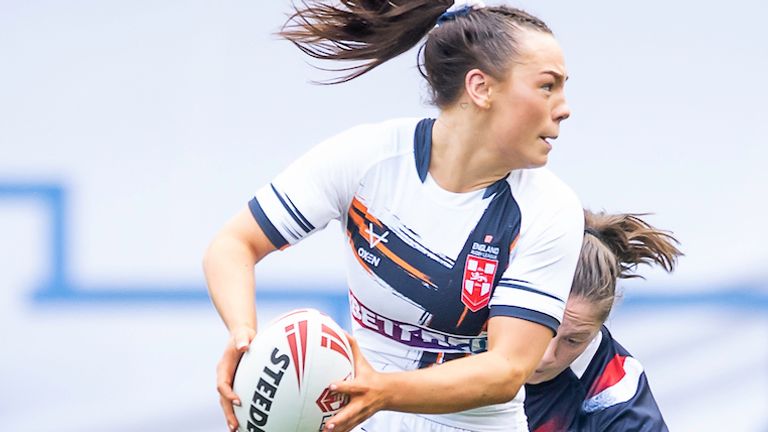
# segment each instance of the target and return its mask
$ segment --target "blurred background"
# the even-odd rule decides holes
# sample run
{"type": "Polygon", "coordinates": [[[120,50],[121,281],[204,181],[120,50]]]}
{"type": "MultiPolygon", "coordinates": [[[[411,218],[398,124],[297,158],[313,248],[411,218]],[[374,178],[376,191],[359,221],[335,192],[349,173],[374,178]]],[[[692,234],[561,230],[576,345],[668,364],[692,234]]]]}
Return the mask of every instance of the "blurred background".
{"type": "MultiPolygon", "coordinates": [[[[340,86],[316,86],[308,81],[329,76],[311,67],[293,46],[274,37],[289,9],[289,1],[121,0],[0,0],[0,423],[0,431],[117,432],[178,430],[200,432],[225,431],[216,396],[214,369],[228,335],[208,299],[200,265],[204,249],[219,227],[286,165],[317,142],[352,125],[403,116],[434,116],[413,50],[362,78],[340,86]]],[[[768,210],[767,27],[768,6],[759,0],[734,0],[725,5],[690,0],[626,2],[552,0],[510,2],[543,18],[553,28],[564,49],[570,76],[566,92],[574,115],[564,124],[549,166],[579,193],[586,207],[611,211],[655,213],[648,220],[675,233],[686,255],[674,275],[646,270],[647,280],[623,284],[627,293],[608,323],[615,335],[645,366],[656,396],[672,431],[768,431],[768,252],[765,216],[768,210]]],[[[340,229],[333,225],[298,246],[268,257],[257,270],[260,322],[298,306],[317,306],[347,324],[340,229]]]]}

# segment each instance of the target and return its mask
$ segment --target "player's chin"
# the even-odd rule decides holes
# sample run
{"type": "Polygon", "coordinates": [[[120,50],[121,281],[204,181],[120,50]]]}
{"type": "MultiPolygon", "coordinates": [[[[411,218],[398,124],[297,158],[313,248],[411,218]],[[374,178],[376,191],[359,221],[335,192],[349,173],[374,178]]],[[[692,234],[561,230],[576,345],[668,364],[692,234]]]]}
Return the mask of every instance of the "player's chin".
{"type": "Polygon", "coordinates": [[[539,168],[545,166],[548,162],[548,156],[551,150],[551,146],[543,140],[539,140],[541,144],[533,147],[532,147],[526,156],[526,168],[539,168]]]}
{"type": "Polygon", "coordinates": [[[527,167],[531,169],[534,168],[539,168],[545,166],[548,162],[548,153],[541,153],[529,158],[528,162],[527,167]]]}

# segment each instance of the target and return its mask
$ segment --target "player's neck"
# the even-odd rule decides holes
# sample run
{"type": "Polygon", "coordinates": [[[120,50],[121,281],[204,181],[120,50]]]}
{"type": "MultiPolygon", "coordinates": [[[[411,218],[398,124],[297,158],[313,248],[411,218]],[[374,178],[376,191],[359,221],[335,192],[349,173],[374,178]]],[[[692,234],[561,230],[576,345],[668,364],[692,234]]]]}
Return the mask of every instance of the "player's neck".
{"type": "Polygon", "coordinates": [[[457,193],[468,192],[484,188],[489,186],[507,175],[509,170],[499,164],[487,148],[488,138],[477,132],[483,130],[478,121],[465,113],[453,109],[442,112],[433,126],[429,172],[432,177],[443,189],[457,193]]]}

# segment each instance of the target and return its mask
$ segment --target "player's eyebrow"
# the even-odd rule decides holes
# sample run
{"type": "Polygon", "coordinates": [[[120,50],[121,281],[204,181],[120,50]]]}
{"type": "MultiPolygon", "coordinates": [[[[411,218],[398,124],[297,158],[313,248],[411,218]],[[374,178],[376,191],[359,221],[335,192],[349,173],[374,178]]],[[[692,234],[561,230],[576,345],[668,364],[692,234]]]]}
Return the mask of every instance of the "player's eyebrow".
{"type": "Polygon", "coordinates": [[[564,336],[568,337],[585,337],[589,335],[590,333],[591,332],[585,330],[583,331],[574,331],[573,333],[569,333],[564,336]]]}
{"type": "Polygon", "coordinates": [[[548,74],[552,76],[558,81],[560,82],[564,82],[568,80],[570,76],[565,76],[562,74],[554,70],[544,70],[543,72],[542,70],[542,74],[548,74]]]}
{"type": "Polygon", "coordinates": [[[586,337],[590,335],[590,333],[589,331],[585,331],[583,332],[579,332],[574,334],[573,336],[580,337],[586,337]]]}

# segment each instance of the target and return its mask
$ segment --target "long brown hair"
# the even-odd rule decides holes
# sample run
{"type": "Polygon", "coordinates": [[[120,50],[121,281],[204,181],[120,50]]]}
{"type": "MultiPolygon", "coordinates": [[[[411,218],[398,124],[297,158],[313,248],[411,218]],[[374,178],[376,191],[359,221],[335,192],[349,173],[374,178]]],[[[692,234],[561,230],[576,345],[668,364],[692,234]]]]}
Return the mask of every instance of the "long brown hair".
{"type": "Polygon", "coordinates": [[[634,272],[640,264],[657,264],[670,273],[676,266],[677,258],[683,254],[677,247],[679,243],[671,233],[657,229],[640,218],[646,214],[618,214],[594,213],[585,209],[585,233],[580,256],[571,290],[570,296],[583,298],[596,306],[599,312],[598,318],[603,322],[607,319],[616,298],[616,283],[619,278],[625,279],[643,277],[634,272]]]}
{"type": "Polygon", "coordinates": [[[462,92],[466,73],[476,67],[501,81],[519,52],[519,32],[523,28],[552,33],[543,21],[521,10],[504,6],[486,7],[459,14],[435,27],[440,17],[453,4],[453,0],[341,0],[337,7],[318,0],[301,1],[302,7],[294,6],[294,11],[279,34],[292,42],[306,54],[317,59],[358,61],[357,65],[333,70],[347,74],[326,82],[330,84],[345,82],[357,77],[412,48],[426,36],[426,41],[421,50],[423,60],[419,66],[431,89],[433,103],[442,108],[456,101],[462,92]]]}

